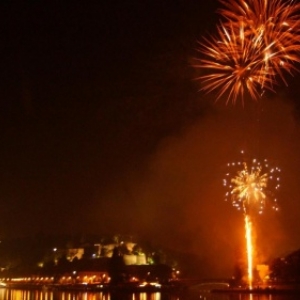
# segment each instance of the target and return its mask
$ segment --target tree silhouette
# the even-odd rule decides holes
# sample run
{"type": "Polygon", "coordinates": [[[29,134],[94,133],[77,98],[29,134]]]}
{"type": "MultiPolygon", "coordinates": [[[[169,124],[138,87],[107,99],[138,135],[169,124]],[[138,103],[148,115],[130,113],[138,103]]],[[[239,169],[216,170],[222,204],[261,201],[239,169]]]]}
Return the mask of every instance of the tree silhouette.
{"type": "Polygon", "coordinates": [[[124,282],[125,276],[125,265],[123,259],[123,257],[120,251],[119,247],[115,247],[113,251],[113,254],[110,260],[109,271],[109,275],[111,279],[111,284],[116,285],[124,282]]]}

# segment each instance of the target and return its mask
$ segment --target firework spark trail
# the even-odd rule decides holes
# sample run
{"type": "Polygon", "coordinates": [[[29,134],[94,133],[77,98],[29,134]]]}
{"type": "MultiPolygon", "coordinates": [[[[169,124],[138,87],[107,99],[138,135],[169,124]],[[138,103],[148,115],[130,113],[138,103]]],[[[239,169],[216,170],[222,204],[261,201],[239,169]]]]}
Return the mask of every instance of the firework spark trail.
{"type": "Polygon", "coordinates": [[[250,221],[250,217],[247,215],[245,215],[245,223],[246,239],[247,257],[248,266],[247,270],[248,274],[248,284],[250,289],[252,289],[253,277],[253,271],[252,273],[253,267],[253,251],[252,232],[252,222],[250,221]]]}
{"type": "Polygon", "coordinates": [[[219,0],[224,7],[218,11],[224,19],[217,27],[217,34],[203,39],[198,49],[206,58],[197,59],[198,63],[193,66],[197,68],[206,69],[209,73],[196,78],[202,81],[203,89],[206,93],[217,90],[217,101],[223,94],[228,93],[227,103],[231,101],[235,103],[239,95],[242,100],[246,91],[254,99],[258,99],[264,90],[274,91],[273,87],[276,83],[277,76],[287,85],[285,73],[293,74],[297,70],[295,63],[300,63],[300,4],[293,1],[273,0],[255,0],[251,1],[235,0],[219,0]]]}

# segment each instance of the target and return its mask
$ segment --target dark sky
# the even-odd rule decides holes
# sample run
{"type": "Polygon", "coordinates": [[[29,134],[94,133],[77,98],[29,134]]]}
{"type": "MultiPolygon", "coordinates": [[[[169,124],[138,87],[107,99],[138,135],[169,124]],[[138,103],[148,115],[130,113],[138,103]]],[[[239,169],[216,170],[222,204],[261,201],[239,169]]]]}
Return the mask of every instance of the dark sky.
{"type": "Polygon", "coordinates": [[[197,39],[213,30],[218,18],[216,14],[217,1],[187,0],[147,1],[95,1],[87,3],[58,1],[45,1],[33,3],[5,1],[1,5],[1,62],[0,135],[0,235],[5,236],[33,235],[39,232],[52,233],[129,233],[143,235],[179,250],[186,250],[207,258],[215,275],[230,270],[243,241],[243,218],[223,199],[222,180],[225,164],[243,147],[257,155],[270,158],[282,167],[281,211],[276,217],[268,213],[261,220],[262,256],[268,257],[282,254],[300,247],[299,202],[300,134],[297,113],[297,77],[290,81],[290,87],[279,88],[277,95],[268,95],[259,104],[251,103],[243,108],[214,104],[213,96],[206,96],[199,92],[199,83],[193,80],[198,73],[190,66],[196,54],[197,39]],[[221,254],[228,263],[221,266],[218,261],[221,254]]]}

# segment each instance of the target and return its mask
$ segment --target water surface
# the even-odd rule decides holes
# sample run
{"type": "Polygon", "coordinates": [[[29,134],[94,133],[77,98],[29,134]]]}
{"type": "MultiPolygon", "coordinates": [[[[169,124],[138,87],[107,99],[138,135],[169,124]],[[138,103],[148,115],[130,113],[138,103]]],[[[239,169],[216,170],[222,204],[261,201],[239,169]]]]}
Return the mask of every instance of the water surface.
{"type": "Polygon", "coordinates": [[[216,294],[193,290],[178,294],[162,293],[158,292],[154,293],[120,293],[86,292],[59,291],[37,290],[19,290],[2,288],[0,291],[0,300],[197,300],[269,300],[296,300],[300,299],[300,295],[295,294],[291,295],[288,294],[284,295],[250,294],[216,294]]]}

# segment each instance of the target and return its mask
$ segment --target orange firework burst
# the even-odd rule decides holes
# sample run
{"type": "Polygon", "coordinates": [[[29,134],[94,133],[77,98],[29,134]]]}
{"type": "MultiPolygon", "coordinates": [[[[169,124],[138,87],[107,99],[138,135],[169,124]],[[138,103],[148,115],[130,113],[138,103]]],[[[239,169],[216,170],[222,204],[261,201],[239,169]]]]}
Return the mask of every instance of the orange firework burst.
{"type": "Polygon", "coordinates": [[[235,103],[239,94],[243,98],[245,91],[249,92],[252,98],[257,99],[261,92],[263,87],[272,90],[273,81],[268,75],[274,76],[274,72],[271,67],[267,70],[262,62],[261,54],[263,50],[261,44],[258,40],[246,38],[243,25],[240,28],[240,32],[236,33],[234,29],[221,24],[217,28],[218,32],[218,36],[210,39],[204,39],[205,43],[200,43],[200,51],[204,53],[207,58],[203,59],[198,59],[200,63],[194,66],[213,71],[196,79],[202,80],[203,86],[202,90],[208,92],[219,89],[217,100],[228,91],[227,104],[229,100],[235,103]]]}
{"type": "Polygon", "coordinates": [[[253,99],[258,99],[262,92],[267,89],[273,91],[273,86],[276,82],[275,78],[277,74],[286,85],[287,83],[284,77],[284,73],[292,73],[297,70],[294,64],[300,62],[299,54],[300,50],[300,4],[293,1],[273,0],[255,0],[251,1],[235,0],[219,0],[225,8],[218,10],[225,20],[217,26],[217,35],[205,39],[200,44],[199,50],[206,58],[196,59],[200,62],[194,66],[210,72],[197,78],[203,82],[202,90],[208,92],[218,90],[218,100],[223,94],[228,93],[227,104],[230,100],[235,103],[239,95],[242,99],[246,90],[253,99]]]}

